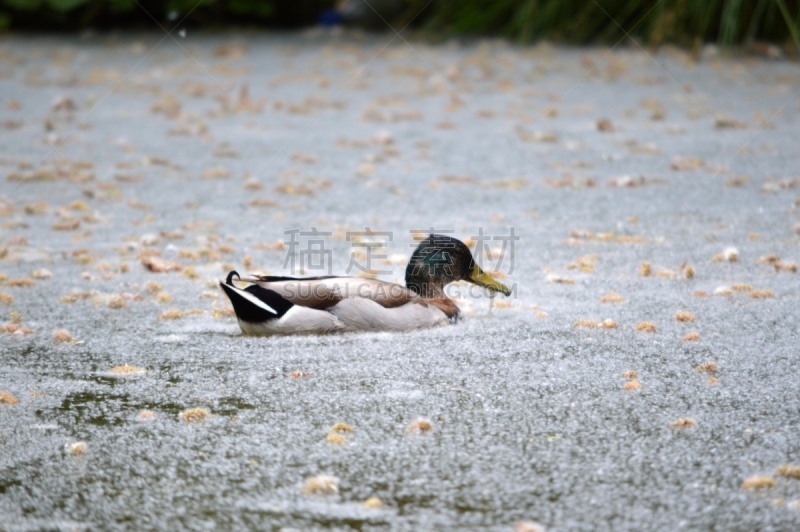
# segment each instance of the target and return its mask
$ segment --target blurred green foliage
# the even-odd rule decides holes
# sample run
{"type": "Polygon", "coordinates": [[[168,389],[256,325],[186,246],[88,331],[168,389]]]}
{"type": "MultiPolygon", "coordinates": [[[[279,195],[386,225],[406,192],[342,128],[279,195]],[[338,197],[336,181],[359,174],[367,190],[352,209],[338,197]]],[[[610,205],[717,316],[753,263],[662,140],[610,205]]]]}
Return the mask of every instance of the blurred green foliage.
{"type": "MultiPolygon", "coordinates": [[[[629,36],[654,46],[669,42],[690,46],[708,42],[731,45],[756,41],[787,43],[791,38],[800,48],[800,0],[453,0],[396,0],[406,6],[403,17],[392,22],[397,29],[412,21],[412,27],[437,37],[479,35],[500,36],[524,43],[545,39],[574,43],[606,42],[614,43],[629,36]]],[[[243,25],[277,27],[295,27],[314,24],[322,11],[333,6],[334,0],[0,0],[0,28],[27,29],[64,29],[128,27],[143,28],[152,27],[152,19],[163,21],[179,20],[188,14],[193,27],[243,25]]],[[[376,0],[370,0],[370,5],[380,5],[376,0]]]]}
{"type": "MultiPolygon", "coordinates": [[[[473,34],[478,35],[493,34],[503,36],[522,42],[544,39],[576,43],[603,42],[614,43],[628,35],[635,37],[646,44],[657,45],[669,42],[690,46],[705,42],[716,42],[724,46],[761,40],[782,43],[790,38],[800,25],[800,0],[648,0],[466,0],[455,2],[436,0],[426,22],[428,26],[453,35],[473,34]]],[[[414,3],[424,4],[424,0],[419,0],[414,3]]]]}

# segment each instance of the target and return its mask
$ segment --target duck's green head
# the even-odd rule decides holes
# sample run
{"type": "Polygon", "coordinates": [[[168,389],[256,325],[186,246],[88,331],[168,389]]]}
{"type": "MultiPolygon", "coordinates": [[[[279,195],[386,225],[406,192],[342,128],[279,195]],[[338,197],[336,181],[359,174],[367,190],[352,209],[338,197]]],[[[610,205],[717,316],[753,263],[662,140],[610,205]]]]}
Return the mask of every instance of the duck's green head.
{"type": "Polygon", "coordinates": [[[508,287],[483,271],[474,260],[469,248],[462,242],[454,238],[443,235],[431,234],[421,242],[412,255],[407,267],[405,277],[407,287],[424,297],[444,297],[444,287],[451,282],[462,280],[468,281],[496,292],[500,292],[507,296],[511,293],[508,287]]]}

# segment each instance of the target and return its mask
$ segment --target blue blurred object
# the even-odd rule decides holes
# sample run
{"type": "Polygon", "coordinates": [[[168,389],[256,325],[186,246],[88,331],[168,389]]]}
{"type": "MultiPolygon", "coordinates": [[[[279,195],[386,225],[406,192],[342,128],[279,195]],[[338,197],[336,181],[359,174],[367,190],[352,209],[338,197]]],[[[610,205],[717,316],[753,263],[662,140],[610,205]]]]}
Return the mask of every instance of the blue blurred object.
{"type": "Polygon", "coordinates": [[[327,9],[321,13],[318,19],[319,24],[325,27],[331,27],[345,24],[344,23],[344,20],[341,14],[335,9],[327,9]]]}
{"type": "Polygon", "coordinates": [[[347,25],[370,27],[382,27],[403,13],[406,6],[404,0],[340,0],[335,8],[324,11],[318,19],[319,23],[324,26],[347,25]]]}

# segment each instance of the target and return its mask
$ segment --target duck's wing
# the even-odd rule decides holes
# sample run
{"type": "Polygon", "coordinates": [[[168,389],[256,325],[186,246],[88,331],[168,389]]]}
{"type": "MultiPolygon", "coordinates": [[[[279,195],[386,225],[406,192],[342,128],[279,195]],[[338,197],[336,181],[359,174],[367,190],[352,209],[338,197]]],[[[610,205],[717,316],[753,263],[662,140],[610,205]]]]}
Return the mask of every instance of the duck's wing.
{"type": "Polygon", "coordinates": [[[412,301],[426,307],[427,303],[419,295],[399,284],[371,279],[352,277],[340,277],[332,276],[301,278],[278,276],[252,276],[243,280],[253,282],[264,288],[275,291],[293,304],[316,309],[328,309],[347,299],[355,298],[371,300],[385,308],[397,308],[412,301]]]}

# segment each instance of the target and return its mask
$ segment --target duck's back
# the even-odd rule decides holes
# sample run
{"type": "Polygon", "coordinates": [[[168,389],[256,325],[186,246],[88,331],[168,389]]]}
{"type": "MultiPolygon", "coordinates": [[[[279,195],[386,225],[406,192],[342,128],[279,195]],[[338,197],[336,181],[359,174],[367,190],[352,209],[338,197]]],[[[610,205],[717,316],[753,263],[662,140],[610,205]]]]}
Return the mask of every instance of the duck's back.
{"type": "Polygon", "coordinates": [[[356,300],[369,301],[384,309],[394,309],[404,306],[409,303],[420,303],[424,304],[422,299],[414,292],[399,284],[372,279],[353,277],[323,277],[303,278],[262,276],[257,278],[257,284],[262,287],[276,292],[293,304],[321,310],[328,310],[347,300],[356,300]]]}

